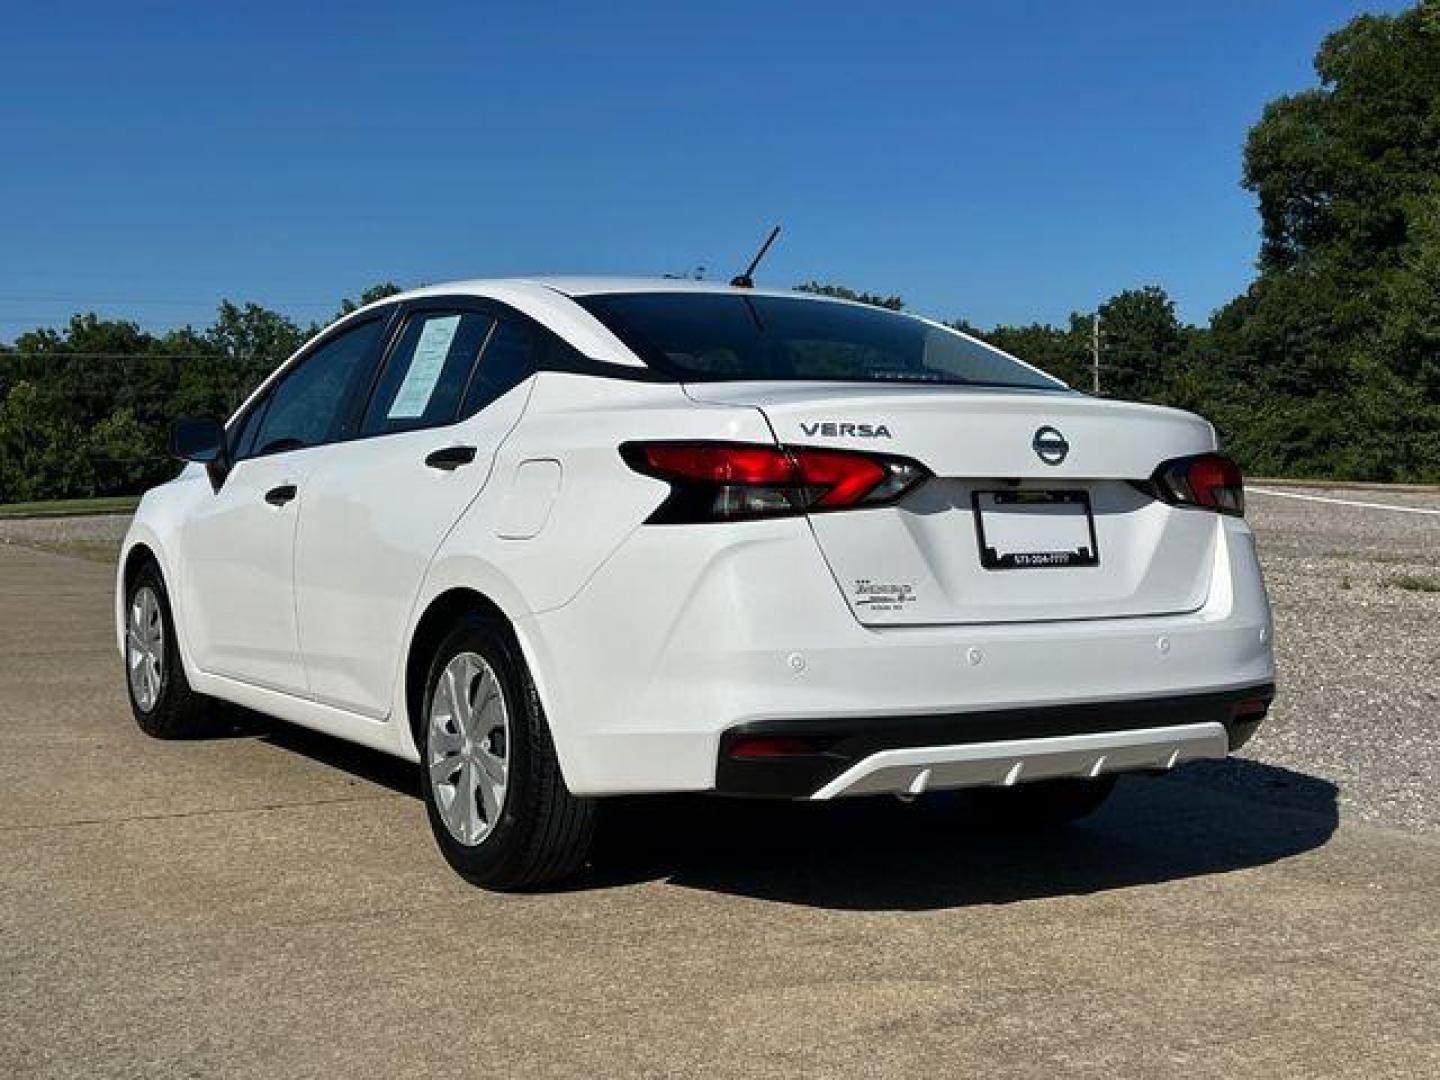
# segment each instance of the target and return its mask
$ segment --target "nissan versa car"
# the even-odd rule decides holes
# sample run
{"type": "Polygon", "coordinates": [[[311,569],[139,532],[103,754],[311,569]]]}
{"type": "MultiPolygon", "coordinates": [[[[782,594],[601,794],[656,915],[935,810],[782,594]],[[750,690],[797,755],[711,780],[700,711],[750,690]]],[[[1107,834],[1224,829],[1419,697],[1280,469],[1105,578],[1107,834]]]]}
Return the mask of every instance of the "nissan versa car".
{"type": "Polygon", "coordinates": [[[847,301],[704,282],[553,279],[462,282],[404,293],[356,311],[323,332],[274,373],[229,421],[177,421],[172,450],[191,464],[145,496],[124,544],[118,575],[117,627],[135,719],[152,736],[186,737],[204,730],[218,698],[418,762],[428,817],[443,857],[468,880],[495,888],[531,887],[572,875],[585,863],[599,804],[609,795],[689,791],[810,800],[979,788],[1016,822],[1060,823],[1097,808],[1120,774],[1226,755],[1256,730],[1274,693],[1270,612],[1243,506],[1242,479],[1205,421],[1181,411],[1087,397],[1017,359],[936,322],[847,301]]]}

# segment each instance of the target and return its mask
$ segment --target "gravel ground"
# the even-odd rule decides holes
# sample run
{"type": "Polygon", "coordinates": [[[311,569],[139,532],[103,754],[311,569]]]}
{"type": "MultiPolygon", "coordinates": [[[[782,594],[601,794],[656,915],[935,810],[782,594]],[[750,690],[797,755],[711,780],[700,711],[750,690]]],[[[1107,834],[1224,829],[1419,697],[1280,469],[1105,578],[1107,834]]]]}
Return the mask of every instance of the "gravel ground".
{"type": "MultiPolygon", "coordinates": [[[[1440,586],[1440,515],[1411,514],[1290,498],[1251,492],[1248,517],[1255,528],[1275,616],[1280,695],[1268,720],[1242,754],[1246,757],[1326,779],[1339,787],[1342,812],[1382,825],[1440,833],[1440,593],[1402,587],[1396,579],[1416,578],[1440,586]]],[[[1440,494],[1302,489],[1256,484],[1264,490],[1440,510],[1440,494]]],[[[1217,783],[1233,782],[1237,769],[1219,763],[1196,770],[1217,783]]],[[[1276,801],[1304,800],[1304,791],[1271,792],[1276,801]]]]}
{"type": "Polygon", "coordinates": [[[0,519],[0,544],[13,544],[39,550],[85,558],[97,561],[115,561],[130,520],[130,514],[14,519],[0,519]]]}
{"type": "MultiPolygon", "coordinates": [[[[1419,590],[1418,584],[1440,585],[1440,515],[1410,514],[1265,494],[1251,489],[1249,518],[1257,534],[1276,619],[1276,641],[1281,693],[1268,721],[1242,756],[1297,773],[1297,780],[1259,794],[1275,802],[1302,806],[1326,789],[1306,777],[1337,784],[1343,813],[1382,825],[1440,835],[1440,592],[1419,590]]],[[[101,560],[112,560],[130,520],[124,515],[0,522],[0,542],[101,560]]],[[[1274,484],[1256,484],[1267,491],[1440,510],[1440,493],[1336,488],[1287,488],[1274,484]]],[[[1217,787],[1252,786],[1255,773],[1227,763],[1192,766],[1190,778],[1217,787]]]]}

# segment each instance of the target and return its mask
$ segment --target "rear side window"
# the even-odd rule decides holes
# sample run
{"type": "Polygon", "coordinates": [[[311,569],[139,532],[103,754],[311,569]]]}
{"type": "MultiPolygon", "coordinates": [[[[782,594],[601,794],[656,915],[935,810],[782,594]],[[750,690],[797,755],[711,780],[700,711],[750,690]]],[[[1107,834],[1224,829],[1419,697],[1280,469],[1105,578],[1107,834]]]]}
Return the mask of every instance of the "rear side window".
{"type": "Polygon", "coordinates": [[[411,314],[388,358],[369,401],[360,434],[368,436],[444,425],[455,421],[475,371],[475,361],[496,327],[492,316],[474,312],[423,312],[411,314]]]}
{"type": "Polygon", "coordinates": [[[914,317],[873,307],[791,297],[729,293],[656,293],[586,295],[576,299],[653,368],[681,381],[759,380],[828,380],[852,382],[1006,386],[1062,390],[1064,385],[995,349],[914,317]]]}
{"type": "Polygon", "coordinates": [[[510,319],[500,319],[485,348],[465,396],[463,416],[473,415],[528,378],[538,369],[537,353],[541,343],[538,334],[526,325],[510,319]]]}
{"type": "Polygon", "coordinates": [[[322,444],[333,438],[344,408],[383,327],[383,319],[374,319],[345,331],[322,345],[300,361],[269,393],[267,402],[258,406],[263,412],[253,444],[254,454],[263,455],[322,444]]]}

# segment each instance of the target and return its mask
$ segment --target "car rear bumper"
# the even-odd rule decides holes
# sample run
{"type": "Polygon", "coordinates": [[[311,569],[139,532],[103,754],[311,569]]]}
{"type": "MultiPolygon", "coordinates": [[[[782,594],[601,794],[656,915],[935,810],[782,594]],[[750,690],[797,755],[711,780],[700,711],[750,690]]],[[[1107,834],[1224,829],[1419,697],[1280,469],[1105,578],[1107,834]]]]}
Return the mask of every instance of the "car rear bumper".
{"type": "MultiPolygon", "coordinates": [[[[1150,706],[1129,727],[1167,727],[1191,721],[1164,713],[1164,704],[1274,684],[1270,613],[1250,532],[1238,518],[1221,521],[1208,598],[1199,610],[1179,615],[1001,624],[878,628],[862,626],[848,608],[803,519],[779,519],[721,528],[639,529],[571,603],[517,621],[518,633],[546,710],[567,783],[576,794],[597,795],[669,791],[742,790],[720,775],[721,740],[747,725],[875,724],[888,731],[928,728],[923,738],[878,749],[949,745],[1118,730],[1110,718],[1117,703],[1148,701],[1150,706]],[[1004,724],[1039,716],[1084,716],[1078,728],[1012,730],[1004,724]]],[[[841,769],[809,786],[780,787],[772,794],[810,796],[841,769]]],[[[1207,714],[1194,722],[1226,722],[1207,714]]]]}
{"type": "Polygon", "coordinates": [[[1245,742],[1259,725],[1274,695],[1274,685],[1266,683],[1221,692],[904,717],[849,717],[833,720],[767,720],[736,725],[721,736],[715,789],[724,794],[821,799],[858,794],[914,794],[955,787],[1004,785],[1062,777],[1092,777],[1125,771],[1166,770],[1189,760],[1222,757],[1245,742]]]}

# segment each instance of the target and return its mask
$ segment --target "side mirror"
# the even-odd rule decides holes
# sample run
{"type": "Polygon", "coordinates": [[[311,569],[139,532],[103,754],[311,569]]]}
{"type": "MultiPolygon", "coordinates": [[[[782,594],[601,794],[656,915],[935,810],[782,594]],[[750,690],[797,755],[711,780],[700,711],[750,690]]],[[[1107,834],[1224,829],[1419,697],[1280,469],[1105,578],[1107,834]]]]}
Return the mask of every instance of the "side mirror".
{"type": "Polygon", "coordinates": [[[184,460],[209,465],[222,465],[226,456],[225,433],[223,426],[217,419],[208,416],[176,419],[171,425],[169,436],[169,448],[172,455],[184,460]]]}

